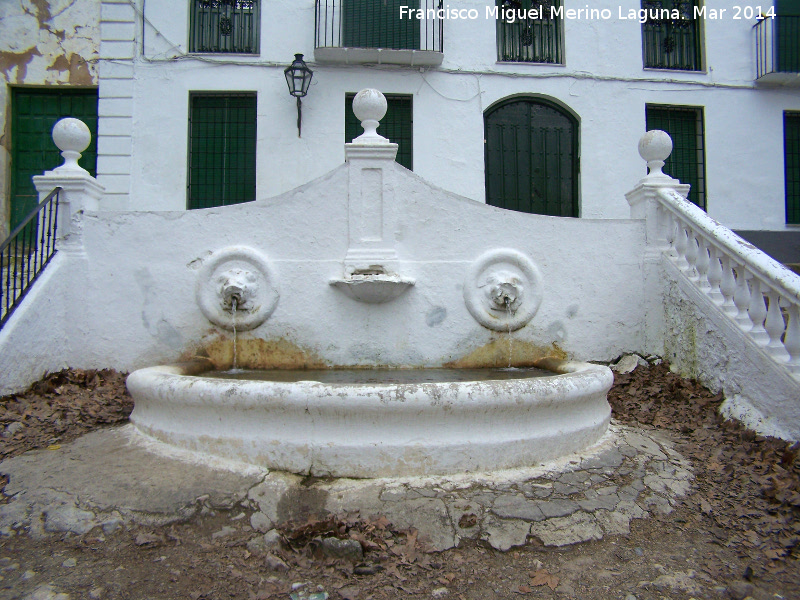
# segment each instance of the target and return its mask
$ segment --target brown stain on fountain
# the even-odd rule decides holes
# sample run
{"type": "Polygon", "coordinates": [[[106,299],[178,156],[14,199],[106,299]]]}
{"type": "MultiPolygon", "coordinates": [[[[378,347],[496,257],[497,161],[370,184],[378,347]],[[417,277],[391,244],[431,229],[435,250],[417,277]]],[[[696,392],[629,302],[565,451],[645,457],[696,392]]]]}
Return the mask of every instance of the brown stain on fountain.
{"type": "MultiPolygon", "coordinates": [[[[326,361],[315,352],[304,348],[284,338],[267,339],[251,338],[237,339],[237,367],[245,369],[284,369],[289,370],[346,368],[353,369],[386,368],[386,365],[334,365],[326,361]]],[[[459,358],[443,364],[443,368],[463,369],[502,368],[510,366],[521,368],[530,367],[547,368],[567,360],[567,353],[556,344],[540,345],[515,339],[509,354],[509,345],[506,339],[499,338],[488,343],[459,358]]],[[[218,370],[225,370],[233,367],[233,341],[228,337],[220,337],[207,344],[198,352],[182,357],[186,361],[197,358],[207,359],[218,370]]],[[[397,368],[425,368],[420,366],[402,365],[397,368]]]]}
{"type": "MultiPolygon", "coordinates": [[[[248,369],[324,369],[330,366],[314,352],[305,349],[285,339],[281,338],[268,340],[255,338],[237,339],[237,367],[248,369]]],[[[206,346],[201,354],[209,359],[213,364],[215,369],[228,369],[232,367],[233,361],[233,341],[226,337],[217,339],[206,346]]]]}
{"type": "Polygon", "coordinates": [[[517,367],[534,367],[544,359],[555,359],[564,360],[568,358],[565,351],[558,347],[555,343],[543,346],[524,341],[514,340],[509,351],[508,339],[498,338],[476,349],[465,356],[445,364],[447,368],[471,369],[476,368],[501,368],[510,366],[517,367]]]}

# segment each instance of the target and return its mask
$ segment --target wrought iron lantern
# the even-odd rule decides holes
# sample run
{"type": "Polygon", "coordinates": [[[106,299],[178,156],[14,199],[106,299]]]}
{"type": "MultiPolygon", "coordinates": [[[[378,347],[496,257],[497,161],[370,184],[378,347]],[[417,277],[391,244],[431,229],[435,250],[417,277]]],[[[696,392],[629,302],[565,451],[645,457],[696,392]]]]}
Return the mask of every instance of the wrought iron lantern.
{"type": "Polygon", "coordinates": [[[298,137],[301,137],[301,98],[306,96],[312,79],[313,73],[303,60],[303,54],[295,54],[295,59],[291,65],[284,70],[284,74],[289,88],[289,94],[297,98],[297,116],[298,137]]]}

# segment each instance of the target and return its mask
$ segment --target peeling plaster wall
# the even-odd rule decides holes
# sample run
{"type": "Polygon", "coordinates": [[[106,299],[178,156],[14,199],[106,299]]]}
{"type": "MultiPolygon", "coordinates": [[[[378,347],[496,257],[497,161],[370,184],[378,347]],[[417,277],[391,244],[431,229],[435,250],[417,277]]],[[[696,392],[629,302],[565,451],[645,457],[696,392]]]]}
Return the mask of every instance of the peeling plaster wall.
{"type": "Polygon", "coordinates": [[[97,63],[100,31],[100,8],[97,0],[3,0],[0,5],[0,98],[0,159],[0,240],[7,235],[10,183],[10,152],[12,137],[10,118],[11,86],[70,86],[89,87],[98,85],[97,63]]]}

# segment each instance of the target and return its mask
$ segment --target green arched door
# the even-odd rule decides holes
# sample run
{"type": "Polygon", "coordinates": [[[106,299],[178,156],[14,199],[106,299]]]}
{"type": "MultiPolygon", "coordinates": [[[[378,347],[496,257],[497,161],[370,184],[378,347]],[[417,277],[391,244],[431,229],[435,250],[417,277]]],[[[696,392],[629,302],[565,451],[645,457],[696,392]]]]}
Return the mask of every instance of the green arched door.
{"type": "Polygon", "coordinates": [[[513,98],[489,109],[484,116],[485,134],[485,172],[486,200],[488,204],[512,210],[546,215],[578,217],[578,185],[579,163],[578,141],[579,125],[574,117],[553,103],[537,98],[513,98]]]}

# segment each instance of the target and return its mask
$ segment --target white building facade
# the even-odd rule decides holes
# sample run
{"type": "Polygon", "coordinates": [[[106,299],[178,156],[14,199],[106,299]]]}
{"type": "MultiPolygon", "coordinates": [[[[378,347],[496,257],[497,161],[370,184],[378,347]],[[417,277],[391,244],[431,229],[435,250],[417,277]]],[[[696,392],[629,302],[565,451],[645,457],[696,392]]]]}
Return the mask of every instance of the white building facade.
{"type": "MultiPolygon", "coordinates": [[[[794,6],[721,8],[700,2],[601,1],[588,6],[570,2],[458,0],[440,7],[437,1],[291,0],[259,1],[189,0],[181,3],[152,1],[146,3],[103,1],[101,26],[98,177],[107,188],[104,209],[171,210],[275,196],[328,171],[343,161],[342,145],[346,134],[346,97],[367,86],[381,90],[398,104],[399,121],[413,172],[443,188],[475,200],[532,212],[589,218],[627,218],[626,187],[642,175],[642,165],[632,151],[645,128],[673,129],[677,157],[685,163],[674,175],[694,185],[690,198],[723,224],[735,229],[782,230],[800,221],[800,206],[790,178],[795,176],[793,138],[800,109],[800,80],[791,59],[759,79],[758,61],[792,48],[777,48],[777,25],[794,6]],[[216,109],[215,121],[242,119],[237,161],[253,175],[210,175],[210,164],[218,166],[235,133],[210,132],[197,123],[216,109]],[[315,74],[302,105],[302,137],[298,137],[295,100],[289,94],[283,71],[300,52],[315,74]],[[228,197],[231,177],[249,191],[240,197],[228,197]],[[778,19],[756,17],[778,11],[778,19]],[[245,108],[224,108],[244,100],[245,108]],[[203,184],[217,190],[198,193],[203,184]]],[[[800,30],[784,26],[780,35],[800,38],[800,30]]]]}
{"type": "MultiPolygon", "coordinates": [[[[690,199],[732,229],[787,231],[800,221],[800,1],[780,0],[750,7],[698,0],[603,0],[589,4],[564,0],[258,0],[80,0],[65,11],[53,0],[44,16],[80,14],[83,21],[99,20],[99,48],[84,50],[92,77],[80,80],[85,87],[97,86],[97,177],[106,189],[101,210],[178,210],[219,205],[276,196],[327,172],[344,161],[343,142],[360,133],[347,104],[348,97],[366,86],[380,89],[389,97],[390,109],[380,132],[400,143],[400,162],[437,186],[478,201],[527,212],[587,218],[627,218],[626,190],[643,172],[633,148],[646,128],[668,129],[677,145],[666,171],[693,186],[690,199]],[[314,73],[308,94],[302,100],[302,134],[298,137],[296,100],[289,95],[283,71],[300,52],[314,73]]],[[[52,77],[33,80],[11,61],[6,69],[6,97],[30,84],[65,84],[52,77]]],[[[7,224],[14,207],[7,183],[1,202],[7,224]]],[[[6,142],[14,140],[13,107],[7,101],[6,142]]],[[[4,153],[4,168],[14,177],[13,153],[4,153]]],[[[16,21],[5,7],[4,36],[16,21]]],[[[54,29],[40,17],[45,32],[54,29]]],[[[31,48],[32,61],[43,59],[31,48]]]]}

